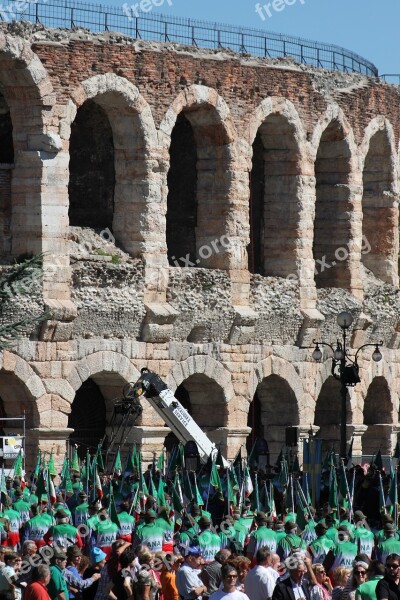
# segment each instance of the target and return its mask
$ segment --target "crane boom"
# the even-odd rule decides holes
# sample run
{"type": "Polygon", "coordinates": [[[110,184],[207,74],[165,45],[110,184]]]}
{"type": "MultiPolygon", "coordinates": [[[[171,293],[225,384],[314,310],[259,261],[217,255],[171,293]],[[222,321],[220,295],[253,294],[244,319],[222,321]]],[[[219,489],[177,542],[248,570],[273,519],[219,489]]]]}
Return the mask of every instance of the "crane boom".
{"type": "MultiPolygon", "coordinates": [[[[201,462],[205,463],[210,455],[213,457],[217,454],[217,449],[214,443],[210,441],[205,432],[203,432],[194,420],[180,403],[171,391],[158,375],[146,369],[141,369],[141,376],[129,390],[125,397],[133,400],[141,397],[145,397],[153,408],[164,420],[167,425],[182,443],[185,444],[189,441],[196,442],[199,452],[201,462]]],[[[228,464],[224,458],[224,463],[228,464]]]]}

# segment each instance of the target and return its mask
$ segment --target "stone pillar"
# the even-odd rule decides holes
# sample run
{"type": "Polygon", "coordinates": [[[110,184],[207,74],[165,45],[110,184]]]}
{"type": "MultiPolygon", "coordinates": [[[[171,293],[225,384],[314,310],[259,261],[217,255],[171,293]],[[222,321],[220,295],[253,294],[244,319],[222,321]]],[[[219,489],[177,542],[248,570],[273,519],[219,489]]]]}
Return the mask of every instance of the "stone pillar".
{"type": "Polygon", "coordinates": [[[246,447],[246,441],[247,437],[251,431],[251,428],[247,427],[239,427],[235,428],[229,427],[220,427],[215,429],[203,427],[202,429],[206,432],[210,440],[215,443],[216,446],[219,447],[224,458],[231,460],[235,458],[241,447],[246,447]]]}
{"type": "MultiPolygon", "coordinates": [[[[143,469],[146,470],[147,464],[152,462],[154,454],[155,453],[159,455],[164,444],[165,438],[170,432],[169,427],[151,426],[153,427],[145,426],[133,426],[127,440],[127,445],[138,444],[141,448],[143,464],[143,469]]],[[[109,436],[110,434],[110,427],[106,429],[109,436]]]]}
{"type": "Polygon", "coordinates": [[[362,438],[365,432],[368,428],[368,426],[360,424],[347,425],[346,430],[346,436],[347,440],[354,438],[352,451],[353,457],[360,457],[361,459],[362,453],[362,438]]]}
{"type": "Polygon", "coordinates": [[[372,455],[380,448],[383,455],[390,455],[393,453],[397,440],[398,433],[400,432],[400,425],[386,424],[375,424],[366,426],[366,430],[364,434],[368,440],[367,445],[364,437],[363,450],[363,454],[372,455]]]}
{"type": "Polygon", "coordinates": [[[29,430],[27,437],[26,456],[26,468],[27,474],[35,468],[38,450],[49,454],[53,449],[53,454],[57,470],[61,470],[62,465],[67,449],[67,442],[70,435],[74,430],[70,428],[52,428],[40,427],[29,430]]]}

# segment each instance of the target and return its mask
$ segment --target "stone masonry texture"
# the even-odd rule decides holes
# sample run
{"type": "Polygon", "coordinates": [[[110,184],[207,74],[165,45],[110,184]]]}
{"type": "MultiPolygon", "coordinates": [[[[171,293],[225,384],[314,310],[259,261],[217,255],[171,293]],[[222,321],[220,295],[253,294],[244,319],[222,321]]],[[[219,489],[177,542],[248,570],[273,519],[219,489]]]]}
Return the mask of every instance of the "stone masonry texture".
{"type": "MultiPolygon", "coordinates": [[[[1,324],[46,308],[50,318],[23,335],[14,348],[1,354],[0,393],[4,415],[15,416],[25,410],[29,429],[27,463],[31,469],[38,449],[54,452],[60,464],[72,431],[69,422],[89,431],[96,402],[104,402],[108,434],[113,404],[125,384],[136,380],[143,366],[155,371],[186,401],[193,417],[230,459],[253,433],[267,438],[273,459],[284,443],[286,427],[296,427],[301,441],[311,428],[338,449],[340,410],[339,383],[332,377],[329,350],[318,365],[311,359],[314,337],[334,343],[339,333],[335,315],[347,309],[354,317],[349,340],[352,348],[382,340],[383,361],[374,364],[369,346],[358,355],[361,383],[348,391],[347,436],[356,454],[391,453],[399,430],[400,367],[399,234],[398,198],[400,123],[400,89],[374,78],[313,69],[287,60],[270,60],[129,39],[115,33],[96,35],[83,31],[57,31],[22,23],[0,26],[0,218],[1,270],[25,255],[44,253],[43,277],[27,298],[14,297],[2,308],[1,324]]],[[[169,429],[148,404],[130,435],[130,443],[140,443],[147,459],[160,451],[169,429]]]]}

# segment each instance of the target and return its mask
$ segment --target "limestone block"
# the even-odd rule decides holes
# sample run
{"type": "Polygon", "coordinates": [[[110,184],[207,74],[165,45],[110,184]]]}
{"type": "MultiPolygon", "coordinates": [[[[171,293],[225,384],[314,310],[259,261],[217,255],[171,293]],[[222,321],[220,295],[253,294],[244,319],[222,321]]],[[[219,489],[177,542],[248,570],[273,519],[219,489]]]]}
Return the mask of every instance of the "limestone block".
{"type": "Polygon", "coordinates": [[[173,326],[169,324],[163,325],[156,324],[152,323],[148,323],[143,326],[142,334],[142,338],[144,341],[155,342],[163,342],[167,341],[171,338],[173,331],[173,326]]]}
{"type": "Polygon", "coordinates": [[[35,375],[31,375],[28,380],[25,381],[25,386],[29,389],[31,394],[35,398],[41,397],[46,391],[44,386],[41,380],[35,375]]]}
{"type": "Polygon", "coordinates": [[[160,325],[173,324],[178,316],[179,316],[179,312],[175,309],[168,303],[162,304],[150,303],[145,305],[146,311],[146,322],[160,325]]]}
{"type": "Polygon", "coordinates": [[[47,393],[56,394],[67,400],[71,403],[73,402],[75,395],[75,391],[68,382],[62,379],[44,379],[43,382],[47,393]]]}
{"type": "Polygon", "coordinates": [[[16,365],[16,356],[12,353],[7,350],[3,352],[3,368],[5,371],[14,372],[16,365]]]}
{"type": "Polygon", "coordinates": [[[56,342],[67,341],[70,339],[73,331],[73,323],[62,323],[58,322],[55,329],[52,340],[56,342]]]}
{"type": "Polygon", "coordinates": [[[50,133],[34,134],[28,135],[28,139],[29,147],[33,149],[49,153],[54,154],[58,153],[63,147],[61,138],[58,134],[51,132],[50,133]]]}
{"type": "Polygon", "coordinates": [[[305,310],[301,310],[303,317],[303,321],[302,325],[298,334],[298,338],[296,342],[296,346],[308,348],[312,345],[312,340],[314,339],[319,328],[325,320],[325,317],[316,309],[309,309],[305,310]]]}

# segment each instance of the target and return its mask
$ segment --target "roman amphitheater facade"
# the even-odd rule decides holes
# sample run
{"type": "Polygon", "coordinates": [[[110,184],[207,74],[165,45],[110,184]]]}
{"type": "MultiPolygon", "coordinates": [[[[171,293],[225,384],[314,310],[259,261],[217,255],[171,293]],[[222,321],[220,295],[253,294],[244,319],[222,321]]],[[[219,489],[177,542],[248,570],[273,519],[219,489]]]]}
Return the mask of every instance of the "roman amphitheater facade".
{"type": "MultiPolygon", "coordinates": [[[[86,431],[103,435],[110,421],[113,400],[144,366],[159,374],[188,406],[194,418],[229,458],[246,442],[251,429],[268,440],[273,458],[281,450],[286,426],[296,426],[302,439],[311,427],[327,442],[339,444],[340,386],[331,375],[328,353],[320,365],[312,362],[312,339],[319,338],[334,342],[338,333],[336,314],[349,309],[354,317],[351,346],[383,339],[383,361],[374,364],[368,347],[359,359],[361,382],[348,394],[348,440],[354,435],[354,452],[372,454],[379,446],[385,454],[393,449],[399,429],[400,353],[400,318],[398,292],[400,90],[394,86],[358,75],[311,69],[291,63],[125,40],[117,41],[98,35],[25,31],[4,27],[0,33],[0,246],[3,265],[21,256],[44,252],[44,274],[40,290],[27,299],[16,298],[2,310],[3,323],[45,304],[50,318],[1,356],[0,391],[3,413],[10,416],[26,411],[28,427],[28,467],[34,459],[35,447],[54,448],[60,461],[68,439],[86,431]]],[[[147,456],[161,446],[169,430],[148,405],[130,440],[142,443],[147,456]]]]}

